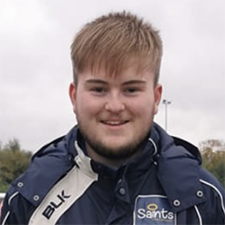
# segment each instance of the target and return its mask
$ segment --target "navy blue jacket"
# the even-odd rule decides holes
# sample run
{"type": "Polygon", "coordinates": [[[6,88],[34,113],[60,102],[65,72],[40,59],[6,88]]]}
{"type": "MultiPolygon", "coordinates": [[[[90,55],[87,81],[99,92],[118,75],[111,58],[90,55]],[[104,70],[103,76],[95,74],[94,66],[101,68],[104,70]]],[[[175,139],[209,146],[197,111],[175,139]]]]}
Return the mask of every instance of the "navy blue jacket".
{"type": "Polygon", "coordinates": [[[201,167],[201,157],[197,148],[185,141],[170,136],[155,123],[151,130],[149,139],[141,154],[132,161],[118,168],[112,168],[94,161],[87,156],[82,138],[77,127],[73,128],[68,134],[44,146],[33,156],[32,161],[27,171],[14,181],[7,193],[3,206],[1,220],[1,225],[10,224],[102,224],[166,225],[175,224],[190,225],[203,224],[220,225],[225,224],[225,193],[220,183],[209,173],[201,167]]]}

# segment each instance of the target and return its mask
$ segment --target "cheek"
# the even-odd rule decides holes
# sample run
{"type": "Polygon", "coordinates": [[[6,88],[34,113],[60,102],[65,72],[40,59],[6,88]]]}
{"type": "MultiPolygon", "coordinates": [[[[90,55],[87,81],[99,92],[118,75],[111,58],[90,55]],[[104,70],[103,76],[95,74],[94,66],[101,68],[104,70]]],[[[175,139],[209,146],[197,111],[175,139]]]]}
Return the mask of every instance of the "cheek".
{"type": "Polygon", "coordinates": [[[154,103],[154,98],[150,96],[151,97],[145,96],[143,96],[129,103],[129,107],[132,111],[135,114],[144,117],[151,115],[154,113],[155,106],[154,103]]]}
{"type": "Polygon", "coordinates": [[[76,110],[80,116],[89,115],[95,115],[100,111],[101,111],[103,107],[103,103],[102,105],[101,101],[97,100],[89,95],[89,94],[84,93],[86,94],[83,94],[79,97],[77,99],[76,110]]]}

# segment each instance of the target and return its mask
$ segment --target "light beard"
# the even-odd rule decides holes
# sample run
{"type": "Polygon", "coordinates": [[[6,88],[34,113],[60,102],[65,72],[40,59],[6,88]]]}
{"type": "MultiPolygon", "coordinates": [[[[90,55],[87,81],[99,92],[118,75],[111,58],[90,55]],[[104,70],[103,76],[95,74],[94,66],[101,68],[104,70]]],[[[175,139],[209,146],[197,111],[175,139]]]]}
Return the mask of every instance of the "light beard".
{"type": "Polygon", "coordinates": [[[113,161],[119,160],[123,160],[131,158],[139,152],[147,142],[149,136],[149,132],[146,132],[142,139],[140,139],[135,142],[129,143],[125,145],[118,148],[111,148],[109,147],[105,144],[100,141],[97,141],[93,138],[89,138],[89,137],[80,127],[80,132],[84,139],[86,143],[86,147],[88,145],[91,149],[93,151],[98,155],[109,160],[115,160],[113,161]]]}

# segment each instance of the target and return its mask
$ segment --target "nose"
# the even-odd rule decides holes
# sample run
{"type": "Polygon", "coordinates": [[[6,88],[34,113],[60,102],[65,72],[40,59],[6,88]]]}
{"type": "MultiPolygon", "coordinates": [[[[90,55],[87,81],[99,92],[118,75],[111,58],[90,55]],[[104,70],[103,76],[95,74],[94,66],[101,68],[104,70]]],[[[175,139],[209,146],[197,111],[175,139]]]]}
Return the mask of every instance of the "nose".
{"type": "Polygon", "coordinates": [[[105,109],[108,111],[112,112],[113,113],[118,113],[124,110],[125,108],[125,106],[119,95],[117,95],[113,94],[115,95],[110,95],[110,96],[105,105],[105,109]]]}

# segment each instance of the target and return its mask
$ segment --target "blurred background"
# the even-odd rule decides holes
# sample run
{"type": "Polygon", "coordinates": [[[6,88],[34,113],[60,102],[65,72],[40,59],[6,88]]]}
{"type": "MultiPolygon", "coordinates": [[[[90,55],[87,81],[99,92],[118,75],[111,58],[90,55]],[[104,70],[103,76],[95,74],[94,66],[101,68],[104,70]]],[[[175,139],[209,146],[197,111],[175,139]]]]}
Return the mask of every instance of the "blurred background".
{"type": "Polygon", "coordinates": [[[184,138],[197,145],[203,141],[211,139],[225,140],[225,92],[224,88],[225,82],[225,66],[224,62],[225,56],[225,9],[223,0],[184,0],[180,1],[174,0],[106,0],[22,0],[12,0],[8,1],[0,0],[0,141],[2,145],[7,144],[9,140],[17,139],[22,149],[35,152],[44,144],[59,136],[64,135],[76,122],[68,96],[68,87],[72,79],[72,70],[70,58],[70,45],[76,32],[87,22],[103,14],[113,11],[127,10],[139,15],[159,29],[164,43],[164,53],[160,81],[163,85],[163,100],[159,112],[154,120],[167,130],[170,134],[184,138]]]}

